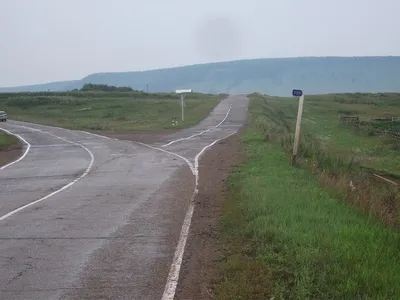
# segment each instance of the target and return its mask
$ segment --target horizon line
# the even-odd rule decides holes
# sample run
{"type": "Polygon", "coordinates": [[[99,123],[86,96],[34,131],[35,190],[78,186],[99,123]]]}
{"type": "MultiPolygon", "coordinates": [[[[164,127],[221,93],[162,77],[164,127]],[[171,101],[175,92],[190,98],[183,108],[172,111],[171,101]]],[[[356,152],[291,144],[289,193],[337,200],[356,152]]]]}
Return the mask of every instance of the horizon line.
{"type": "Polygon", "coordinates": [[[0,89],[27,87],[33,86],[50,84],[66,82],[71,82],[83,80],[85,78],[92,75],[110,74],[123,73],[140,73],[165,70],[168,70],[180,68],[198,66],[205,65],[209,65],[221,63],[226,63],[243,61],[262,60],[277,60],[309,58],[379,58],[400,57],[400,55],[380,55],[358,56],[336,56],[333,55],[329,56],[305,56],[271,57],[247,58],[230,60],[216,61],[212,61],[203,63],[199,63],[179,65],[171,67],[165,67],[159,68],[138,70],[122,71],[108,71],[91,73],[87,75],[80,79],[70,79],[50,81],[41,83],[25,84],[18,85],[12,86],[0,86],[0,89]]]}

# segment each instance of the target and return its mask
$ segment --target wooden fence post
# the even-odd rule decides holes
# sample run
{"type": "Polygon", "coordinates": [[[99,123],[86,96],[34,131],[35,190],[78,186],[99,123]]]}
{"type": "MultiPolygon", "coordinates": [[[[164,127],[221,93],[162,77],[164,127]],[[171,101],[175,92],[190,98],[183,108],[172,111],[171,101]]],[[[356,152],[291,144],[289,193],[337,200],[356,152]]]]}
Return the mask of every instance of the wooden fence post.
{"type": "Polygon", "coordinates": [[[304,99],[304,95],[303,94],[300,98],[299,102],[297,118],[295,135],[293,151],[292,160],[292,164],[293,166],[296,162],[296,160],[299,144],[300,135],[301,123],[303,108],[304,99]]]}

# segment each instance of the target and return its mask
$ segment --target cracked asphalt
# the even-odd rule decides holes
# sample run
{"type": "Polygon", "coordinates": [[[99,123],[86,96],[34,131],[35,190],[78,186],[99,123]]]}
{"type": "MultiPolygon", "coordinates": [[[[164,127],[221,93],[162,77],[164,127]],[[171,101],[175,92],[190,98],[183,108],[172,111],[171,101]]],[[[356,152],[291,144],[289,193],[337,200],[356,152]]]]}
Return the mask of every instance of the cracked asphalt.
{"type": "MultiPolygon", "coordinates": [[[[0,218],[5,217],[0,222],[0,299],[12,300],[17,299],[161,299],[185,214],[194,188],[194,178],[185,161],[173,155],[132,142],[105,138],[82,132],[20,122],[11,121],[0,126],[24,138],[32,146],[25,158],[0,172],[0,218]],[[17,209],[48,196],[55,193],[50,197],[12,214],[17,209]],[[66,189],[56,192],[69,184],[66,189]]],[[[231,96],[219,103],[208,117],[196,126],[176,133],[153,145],[185,157],[193,164],[196,156],[205,146],[238,130],[246,121],[248,100],[245,96],[231,96]],[[200,135],[162,147],[171,141],[189,137],[195,134],[200,135]],[[218,124],[226,117],[225,121],[216,128],[212,128],[218,124]]]]}

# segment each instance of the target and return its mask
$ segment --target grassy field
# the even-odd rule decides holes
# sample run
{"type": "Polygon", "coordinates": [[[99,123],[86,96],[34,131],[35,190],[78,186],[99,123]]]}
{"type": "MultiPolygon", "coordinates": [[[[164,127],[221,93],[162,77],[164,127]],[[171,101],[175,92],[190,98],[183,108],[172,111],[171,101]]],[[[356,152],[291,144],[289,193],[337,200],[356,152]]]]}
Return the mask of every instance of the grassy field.
{"type": "Polygon", "coordinates": [[[11,146],[15,145],[18,143],[18,139],[15,137],[7,134],[0,130],[0,151],[8,148],[11,146]]]}
{"type": "Polygon", "coordinates": [[[79,129],[95,131],[121,132],[138,131],[159,131],[174,128],[182,128],[194,125],[204,118],[222,98],[222,96],[195,94],[187,95],[185,102],[185,121],[181,123],[181,112],[179,96],[175,94],[148,94],[141,92],[91,92],[73,91],[75,92],[51,93],[34,93],[0,94],[0,110],[6,110],[10,119],[19,120],[74,129],[79,129]],[[172,118],[177,118],[178,126],[172,127],[172,118]]]}
{"type": "MultiPolygon", "coordinates": [[[[400,116],[400,94],[338,94],[336,95],[325,95],[307,96],[305,100],[302,132],[305,137],[304,142],[317,141],[324,151],[341,158],[346,162],[353,161],[366,168],[370,168],[379,173],[400,176],[400,141],[384,135],[379,135],[369,130],[360,130],[339,122],[339,115],[352,116],[359,116],[361,122],[368,122],[372,118],[387,115],[400,116]]],[[[280,118],[280,122],[286,124],[289,131],[294,131],[295,118],[297,114],[297,108],[298,98],[277,98],[254,95],[255,99],[265,101],[263,105],[268,106],[269,110],[274,112],[276,118],[280,118]]],[[[397,130],[396,122],[391,122],[392,130],[397,130]]]]}
{"type": "MultiPolygon", "coordinates": [[[[216,299],[343,299],[400,299],[400,251],[400,233],[395,229],[382,225],[373,215],[353,208],[340,197],[341,193],[336,194],[321,185],[317,176],[305,168],[290,166],[290,156],[285,147],[285,136],[281,139],[274,137],[274,133],[285,131],[285,126],[295,121],[282,115],[296,109],[292,100],[274,99],[254,96],[249,109],[250,123],[243,138],[246,162],[233,173],[229,181],[229,191],[225,202],[221,242],[225,256],[220,265],[220,276],[216,281],[214,290],[216,299]]],[[[336,102],[324,103],[315,96],[316,107],[311,108],[311,100],[307,98],[305,116],[309,121],[304,134],[310,134],[307,141],[314,141],[308,130],[316,135],[317,139],[327,142],[328,150],[346,155],[355,148],[369,149],[365,144],[358,145],[365,137],[337,123],[337,119],[336,102]],[[323,112],[316,116],[317,109],[323,112]]],[[[370,145],[377,145],[366,138],[370,145]]],[[[306,154],[307,149],[303,149],[302,155],[306,154]]]]}
{"type": "MultiPolygon", "coordinates": [[[[345,199],[354,206],[369,213],[373,214],[388,225],[396,227],[400,226],[400,196],[398,187],[377,181],[372,175],[376,173],[387,176],[398,178],[400,174],[400,140],[390,135],[377,133],[376,128],[362,126],[356,127],[340,122],[339,115],[358,116],[362,123],[371,123],[372,118],[388,114],[400,116],[399,94],[345,94],[339,95],[307,96],[305,101],[298,165],[315,174],[323,185],[330,188],[332,193],[336,198],[345,199]]],[[[297,99],[291,98],[277,98],[254,94],[252,98],[259,108],[256,117],[257,128],[264,134],[265,139],[282,147],[286,153],[290,155],[293,143],[293,135],[297,110],[297,99]]]]}

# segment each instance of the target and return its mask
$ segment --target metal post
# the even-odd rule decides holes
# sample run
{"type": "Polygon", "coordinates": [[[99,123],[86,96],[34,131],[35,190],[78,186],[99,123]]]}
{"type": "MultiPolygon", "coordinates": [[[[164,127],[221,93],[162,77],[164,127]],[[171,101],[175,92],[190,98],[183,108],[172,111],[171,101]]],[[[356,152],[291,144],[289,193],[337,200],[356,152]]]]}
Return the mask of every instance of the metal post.
{"type": "Polygon", "coordinates": [[[293,166],[296,162],[296,158],[298,150],[299,144],[300,135],[301,123],[303,108],[304,99],[304,95],[303,94],[300,98],[299,102],[297,118],[295,135],[292,160],[292,164],[293,166]]]}
{"type": "Polygon", "coordinates": [[[184,95],[181,95],[181,109],[182,121],[184,121],[184,95]]]}

